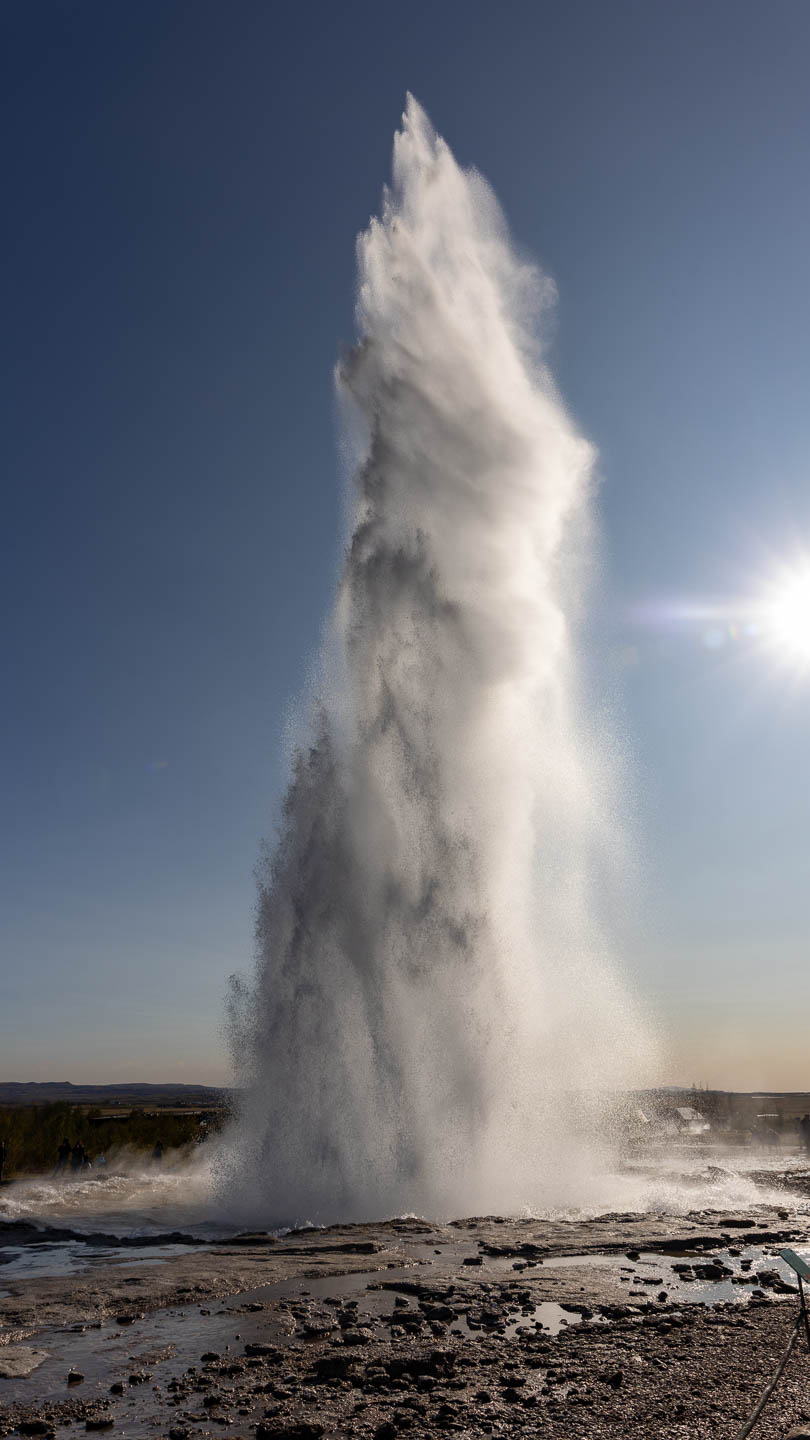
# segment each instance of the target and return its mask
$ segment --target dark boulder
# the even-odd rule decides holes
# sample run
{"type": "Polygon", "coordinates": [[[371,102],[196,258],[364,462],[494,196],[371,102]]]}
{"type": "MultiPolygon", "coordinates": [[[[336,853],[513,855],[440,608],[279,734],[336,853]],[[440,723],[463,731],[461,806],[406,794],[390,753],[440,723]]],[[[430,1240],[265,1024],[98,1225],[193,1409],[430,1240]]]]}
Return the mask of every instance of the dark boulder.
{"type": "Polygon", "coordinates": [[[354,1372],[354,1362],[352,1357],[344,1354],[336,1354],[319,1357],[314,1363],[313,1372],[317,1380],[324,1381],[349,1378],[354,1372]]]}

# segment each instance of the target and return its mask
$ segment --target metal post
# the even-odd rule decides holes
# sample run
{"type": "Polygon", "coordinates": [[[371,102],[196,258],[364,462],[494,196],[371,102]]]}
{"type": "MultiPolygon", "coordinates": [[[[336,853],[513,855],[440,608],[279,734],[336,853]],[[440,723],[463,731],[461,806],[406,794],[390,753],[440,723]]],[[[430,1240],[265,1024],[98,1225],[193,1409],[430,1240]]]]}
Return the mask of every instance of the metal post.
{"type": "Polygon", "coordinates": [[[805,1331],[808,1343],[808,1349],[810,1349],[810,1319],[808,1313],[802,1277],[799,1273],[797,1276],[798,1280],[800,1297],[800,1309],[804,1322],[805,1331]]]}

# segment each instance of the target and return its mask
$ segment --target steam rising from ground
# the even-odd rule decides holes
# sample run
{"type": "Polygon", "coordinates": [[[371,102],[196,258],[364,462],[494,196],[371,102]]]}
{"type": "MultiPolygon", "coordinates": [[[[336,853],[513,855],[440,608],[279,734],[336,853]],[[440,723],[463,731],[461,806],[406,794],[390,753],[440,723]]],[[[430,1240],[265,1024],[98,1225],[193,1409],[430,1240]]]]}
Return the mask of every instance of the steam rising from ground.
{"type": "MultiPolygon", "coordinates": [[[[77,1176],[33,1175],[5,1183],[0,1192],[0,1249],[10,1242],[3,1225],[29,1221],[41,1228],[55,1273],[62,1273],[62,1263],[51,1251],[64,1237],[64,1226],[77,1235],[151,1238],[165,1244],[177,1230],[204,1240],[229,1235],[239,1222],[236,1211],[230,1223],[217,1202],[217,1175],[221,1167],[220,1142],[212,1138],[205,1147],[187,1152],[167,1152],[163,1165],[155,1166],[146,1155],[119,1151],[109,1157],[108,1165],[77,1176]]],[[[536,1185],[537,1203],[513,1206],[517,1213],[543,1220],[585,1220],[612,1212],[669,1215],[744,1212],[766,1216],[769,1209],[806,1217],[810,1179],[805,1151],[764,1151],[714,1143],[683,1147],[673,1143],[664,1150],[654,1144],[636,1150],[633,1158],[612,1170],[578,1171],[576,1186],[566,1177],[562,1186],[536,1185]]],[[[42,1244],[33,1244],[34,1266],[41,1273],[45,1260],[35,1258],[42,1244]]],[[[16,1246],[20,1237],[12,1234],[10,1244],[16,1246]]],[[[0,1257],[5,1266],[10,1251],[0,1257]]],[[[131,1249],[121,1253],[132,1259],[131,1249]]]]}
{"type": "Polygon", "coordinates": [[[212,1229],[211,1202],[212,1156],[208,1146],[167,1152],[163,1163],[157,1165],[143,1153],[118,1147],[108,1152],[106,1163],[78,1173],[32,1175],[5,1185],[0,1192],[0,1222],[33,1221],[41,1225],[60,1224],[81,1233],[107,1231],[116,1234],[147,1234],[180,1228],[195,1233],[201,1229],[205,1234],[212,1229]]]}
{"type": "Polygon", "coordinates": [[[256,978],[234,990],[232,1020],[236,1081],[245,1093],[223,1182],[227,1212],[260,1222],[356,1219],[414,1210],[434,1216],[577,1202],[602,1166],[606,1094],[647,1079],[651,1051],[639,1016],[613,970],[603,919],[610,887],[626,862],[610,751],[584,717],[574,651],[589,553],[592,449],[574,428],[542,363],[542,329],[553,286],[513,251],[497,203],[480,175],[463,171],[411,98],[394,146],[393,186],[358,245],[357,344],[336,375],[351,435],[361,437],[351,499],[351,537],[324,648],[320,706],[295,761],[276,847],[261,864],[256,978]]]}

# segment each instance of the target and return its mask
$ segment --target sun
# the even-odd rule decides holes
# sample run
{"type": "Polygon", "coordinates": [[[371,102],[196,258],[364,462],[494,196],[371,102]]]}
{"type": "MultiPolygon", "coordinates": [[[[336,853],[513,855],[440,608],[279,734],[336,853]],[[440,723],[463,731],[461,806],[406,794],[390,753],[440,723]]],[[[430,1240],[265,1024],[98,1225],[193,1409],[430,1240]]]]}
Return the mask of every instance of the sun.
{"type": "Polygon", "coordinates": [[[773,587],[765,598],[760,614],[764,638],[780,652],[784,659],[802,666],[810,666],[810,562],[800,569],[784,575],[773,587]]]}

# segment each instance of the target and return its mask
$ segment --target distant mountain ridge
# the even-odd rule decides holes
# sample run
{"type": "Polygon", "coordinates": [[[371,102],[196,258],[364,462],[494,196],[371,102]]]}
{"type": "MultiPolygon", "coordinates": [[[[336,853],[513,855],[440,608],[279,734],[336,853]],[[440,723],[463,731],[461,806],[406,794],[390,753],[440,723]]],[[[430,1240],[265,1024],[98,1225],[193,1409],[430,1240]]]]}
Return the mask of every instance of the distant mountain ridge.
{"type": "Polygon", "coordinates": [[[158,1105],[191,1105],[195,1106],[220,1105],[226,1102],[230,1092],[221,1088],[197,1084],[132,1082],[103,1085],[75,1085],[68,1081],[58,1082],[0,1082],[0,1105],[19,1105],[64,1102],[95,1105],[128,1104],[135,1106],[158,1105]]]}

